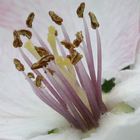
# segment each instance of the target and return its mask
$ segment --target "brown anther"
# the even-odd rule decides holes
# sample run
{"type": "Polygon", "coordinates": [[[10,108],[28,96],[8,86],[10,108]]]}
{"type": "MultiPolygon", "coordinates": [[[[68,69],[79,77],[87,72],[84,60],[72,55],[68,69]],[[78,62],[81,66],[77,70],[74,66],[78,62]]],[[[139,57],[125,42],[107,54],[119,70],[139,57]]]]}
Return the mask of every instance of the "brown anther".
{"type": "Polygon", "coordinates": [[[41,63],[46,63],[46,64],[51,61],[54,60],[54,56],[52,54],[48,54],[48,55],[42,57],[39,61],[41,63]]]}
{"type": "Polygon", "coordinates": [[[56,24],[61,25],[62,25],[63,19],[57,15],[54,11],[49,11],[49,14],[51,18],[56,24]]]}
{"type": "Polygon", "coordinates": [[[60,42],[62,43],[61,44],[65,46],[65,48],[69,50],[75,48],[74,44],[72,44],[72,43],[65,40],[64,40],[60,42]]]}
{"type": "Polygon", "coordinates": [[[48,72],[52,75],[56,72],[55,71],[49,68],[47,68],[48,72]]]}
{"type": "Polygon", "coordinates": [[[36,77],[35,84],[37,87],[41,87],[42,86],[42,82],[44,78],[42,78],[44,77],[39,75],[36,77]]]}
{"type": "Polygon", "coordinates": [[[25,36],[29,39],[31,39],[32,35],[32,34],[29,30],[23,29],[22,29],[18,31],[19,35],[21,35],[25,36]]]}
{"type": "Polygon", "coordinates": [[[85,3],[83,3],[85,2],[81,3],[76,12],[77,12],[77,14],[79,18],[83,18],[84,11],[85,7],[85,3]]]}
{"type": "Polygon", "coordinates": [[[32,14],[31,12],[27,18],[26,23],[27,27],[32,28],[32,25],[35,15],[32,11],[32,14]]]}
{"type": "Polygon", "coordinates": [[[49,52],[45,49],[42,47],[36,47],[35,45],[35,48],[39,55],[42,57],[49,54],[49,52]]]}
{"type": "Polygon", "coordinates": [[[76,38],[82,41],[83,41],[83,37],[84,39],[82,32],[82,31],[76,33],[76,38]]]}
{"type": "Polygon", "coordinates": [[[73,42],[73,43],[77,48],[83,40],[83,38],[82,31],[76,33],[76,38],[73,42]]]}
{"type": "Polygon", "coordinates": [[[13,34],[14,38],[13,45],[15,48],[22,47],[23,44],[20,38],[20,36],[18,32],[19,31],[14,31],[13,34]]]}
{"type": "Polygon", "coordinates": [[[92,28],[95,29],[99,27],[99,23],[94,13],[90,12],[89,11],[89,15],[91,23],[92,28]]]}
{"type": "Polygon", "coordinates": [[[79,53],[77,51],[73,51],[75,52],[70,55],[67,55],[67,58],[69,58],[72,64],[75,65],[81,60],[83,56],[79,53]]]}
{"type": "Polygon", "coordinates": [[[30,72],[26,75],[30,78],[33,78],[34,80],[35,77],[33,73],[31,72],[30,72]]]}
{"type": "Polygon", "coordinates": [[[38,62],[34,63],[31,67],[32,70],[42,68],[47,66],[50,61],[54,60],[54,56],[50,54],[43,56],[38,62]]]}
{"type": "Polygon", "coordinates": [[[33,70],[43,68],[43,66],[44,66],[48,65],[46,64],[47,65],[37,62],[33,64],[32,63],[31,69],[33,70]]]}
{"type": "Polygon", "coordinates": [[[14,58],[14,61],[13,59],[16,69],[19,71],[24,71],[25,70],[24,66],[18,59],[14,58]]]}

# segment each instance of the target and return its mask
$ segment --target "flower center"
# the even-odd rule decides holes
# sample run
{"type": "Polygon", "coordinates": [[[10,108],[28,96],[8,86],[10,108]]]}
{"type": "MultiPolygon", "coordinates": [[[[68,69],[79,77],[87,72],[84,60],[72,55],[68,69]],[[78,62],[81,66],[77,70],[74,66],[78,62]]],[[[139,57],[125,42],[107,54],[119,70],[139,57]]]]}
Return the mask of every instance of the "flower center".
{"type": "Polygon", "coordinates": [[[94,62],[89,30],[84,15],[85,3],[81,3],[77,10],[77,16],[83,20],[84,30],[85,34],[83,35],[82,31],[77,32],[74,40],[72,42],[69,36],[63,23],[63,19],[57,15],[54,11],[50,11],[49,14],[53,22],[54,22],[61,27],[64,36],[64,40],[60,41],[59,36],[55,28],[51,25],[49,28],[48,38],[49,46],[43,41],[36,31],[33,25],[33,21],[35,17],[35,13],[30,13],[26,21],[26,26],[32,30],[32,31],[25,29],[18,30],[13,33],[14,37],[13,46],[18,49],[25,61],[31,69],[31,71],[26,71],[23,64],[16,58],[14,59],[14,63],[17,69],[23,73],[27,80],[30,84],[35,94],[45,103],[51,107],[60,114],[68,120],[72,125],[81,130],[85,131],[98,126],[98,122],[101,115],[107,111],[106,107],[102,101],[101,88],[102,59],[101,44],[100,37],[98,29],[99,28],[99,24],[95,15],[91,12],[89,12],[90,22],[91,20],[91,26],[95,31],[97,38],[97,75],[95,72],[94,62]],[[35,35],[41,45],[38,47],[31,42],[32,32],[35,34],[35,35]],[[25,36],[28,40],[27,42],[23,43],[20,36],[25,36]],[[86,69],[82,60],[85,59],[88,67],[88,72],[86,69]],[[31,60],[32,56],[35,58],[35,64],[31,60]],[[28,57],[26,53],[27,49],[30,53],[28,57]],[[60,51],[58,51],[58,46],[59,48],[60,51]]]}

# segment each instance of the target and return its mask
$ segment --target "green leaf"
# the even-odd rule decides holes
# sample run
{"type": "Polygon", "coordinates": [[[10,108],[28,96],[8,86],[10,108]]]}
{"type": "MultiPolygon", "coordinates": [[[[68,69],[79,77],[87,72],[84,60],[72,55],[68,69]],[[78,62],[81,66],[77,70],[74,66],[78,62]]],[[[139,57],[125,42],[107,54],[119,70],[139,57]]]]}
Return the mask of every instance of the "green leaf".
{"type": "Polygon", "coordinates": [[[58,133],[59,129],[58,128],[54,128],[54,129],[48,131],[48,134],[51,134],[58,133]]]}
{"type": "Polygon", "coordinates": [[[102,85],[102,90],[105,94],[106,93],[110,92],[115,85],[115,78],[112,78],[108,80],[105,79],[103,84],[102,85]]]}
{"type": "Polygon", "coordinates": [[[135,108],[131,107],[131,106],[124,102],[122,102],[118,104],[113,108],[112,112],[115,113],[131,113],[135,111],[135,108]]]}

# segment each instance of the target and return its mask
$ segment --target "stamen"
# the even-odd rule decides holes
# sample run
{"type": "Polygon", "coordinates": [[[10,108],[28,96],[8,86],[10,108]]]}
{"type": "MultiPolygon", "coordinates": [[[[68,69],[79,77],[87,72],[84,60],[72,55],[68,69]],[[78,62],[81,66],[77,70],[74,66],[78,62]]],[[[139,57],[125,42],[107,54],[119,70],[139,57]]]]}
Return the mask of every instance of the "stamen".
{"type": "Polygon", "coordinates": [[[31,67],[32,70],[42,68],[47,66],[50,61],[54,60],[54,56],[50,54],[47,55],[42,57],[38,62],[34,63],[31,67]]]}
{"type": "MultiPolygon", "coordinates": [[[[97,62],[98,67],[97,72],[97,79],[95,73],[93,55],[91,43],[90,36],[87,25],[84,15],[85,4],[84,2],[80,4],[77,10],[77,14],[79,18],[83,18],[85,32],[86,44],[84,38],[81,31],[76,33],[76,37],[72,42],[63,24],[63,19],[54,12],[50,10],[49,14],[52,20],[61,27],[64,36],[64,40],[60,43],[56,29],[52,26],[49,27],[48,40],[51,50],[47,45],[42,39],[38,33],[32,25],[35,15],[31,12],[26,21],[26,25],[31,28],[40,43],[40,47],[35,46],[31,41],[32,33],[26,29],[22,29],[14,32],[14,40],[13,44],[14,48],[21,47],[23,44],[20,38],[21,35],[27,37],[29,40],[25,42],[24,46],[33,56],[36,60],[36,63],[32,63],[30,59],[26,55],[22,47],[18,49],[24,59],[28,65],[34,71],[28,73],[22,72],[28,81],[31,85],[35,93],[40,99],[62,115],[71,123],[77,128],[85,131],[98,126],[98,121],[100,117],[101,113],[106,112],[104,103],[103,103],[101,95],[101,63],[101,45],[99,33],[97,29],[100,26],[94,14],[89,12],[92,28],[96,30],[97,39],[97,43],[98,51],[97,49],[98,58],[97,62]],[[88,65],[89,75],[82,61],[81,60],[83,56],[77,51],[77,47],[81,46],[81,42],[84,47],[82,49],[86,59],[88,65]],[[65,49],[69,50],[69,55],[66,55],[65,49]],[[60,53],[57,49],[57,44],[60,48],[60,53]],[[35,78],[34,73],[38,76],[35,78]],[[33,81],[34,77],[36,81],[33,81]],[[43,77],[45,74],[46,78],[43,77]],[[43,88],[41,87],[43,83],[43,88]]],[[[15,58],[14,62],[16,69],[20,71],[24,71],[24,66],[19,60],[15,58]]]]}
{"type": "Polygon", "coordinates": [[[22,29],[18,31],[18,34],[21,35],[25,36],[29,39],[31,39],[32,35],[32,34],[29,30],[23,29],[22,29]]]}
{"type": "Polygon", "coordinates": [[[33,70],[43,68],[45,65],[45,68],[47,64],[48,66],[48,63],[43,64],[38,62],[33,64],[32,63],[31,69],[33,70]]]}
{"type": "Polygon", "coordinates": [[[15,48],[22,47],[23,44],[20,38],[18,31],[14,31],[13,34],[14,38],[13,45],[15,48]]]}
{"type": "Polygon", "coordinates": [[[62,25],[63,19],[57,15],[54,11],[49,11],[49,14],[51,18],[56,24],[61,25],[62,25]]]}
{"type": "Polygon", "coordinates": [[[41,47],[36,47],[35,45],[35,48],[38,54],[42,57],[48,55],[49,53],[47,50],[41,47]]]}
{"type": "MultiPolygon", "coordinates": [[[[59,103],[54,100],[49,94],[46,94],[46,92],[41,90],[38,90],[40,89],[36,87],[28,77],[27,79],[32,87],[35,93],[43,102],[47,104],[52,108],[65,117],[70,123],[74,124],[75,127],[80,129],[80,127],[76,120],[70,112],[65,108],[61,108],[59,103]]],[[[27,76],[25,75],[27,74],[23,73],[25,77],[27,76]]]]}
{"type": "Polygon", "coordinates": [[[30,13],[26,21],[26,23],[27,27],[32,28],[32,25],[35,15],[32,11],[32,13],[30,13]]]}
{"type": "Polygon", "coordinates": [[[45,56],[40,59],[40,62],[47,62],[47,63],[55,59],[53,55],[51,54],[49,54],[45,56]]]}
{"type": "Polygon", "coordinates": [[[69,50],[73,50],[75,47],[73,43],[72,45],[72,43],[65,40],[61,41],[61,44],[65,46],[65,48],[69,50]]]}
{"type": "Polygon", "coordinates": [[[67,55],[67,58],[69,58],[72,64],[75,65],[81,60],[83,56],[79,53],[76,51],[74,51],[71,55],[67,55]]]}
{"type": "Polygon", "coordinates": [[[93,29],[95,29],[99,27],[99,22],[98,22],[96,17],[94,13],[90,12],[89,11],[89,16],[91,21],[91,25],[93,29]]]}
{"type": "Polygon", "coordinates": [[[27,75],[28,77],[34,79],[35,77],[33,73],[31,72],[30,71],[27,75]]]}
{"type": "Polygon", "coordinates": [[[44,78],[42,78],[44,77],[39,75],[36,77],[35,84],[37,87],[41,87],[42,86],[42,82],[44,78]]]}
{"type": "Polygon", "coordinates": [[[81,3],[77,10],[77,14],[79,18],[83,18],[83,15],[85,7],[85,3],[83,3],[85,2],[81,3]]]}
{"type": "Polygon", "coordinates": [[[77,47],[80,45],[83,40],[83,38],[82,31],[76,33],[76,38],[73,42],[73,44],[77,47]]]}
{"type": "Polygon", "coordinates": [[[24,71],[25,70],[24,65],[19,61],[21,60],[19,60],[15,58],[14,57],[14,61],[13,59],[16,69],[19,71],[24,71]]]}

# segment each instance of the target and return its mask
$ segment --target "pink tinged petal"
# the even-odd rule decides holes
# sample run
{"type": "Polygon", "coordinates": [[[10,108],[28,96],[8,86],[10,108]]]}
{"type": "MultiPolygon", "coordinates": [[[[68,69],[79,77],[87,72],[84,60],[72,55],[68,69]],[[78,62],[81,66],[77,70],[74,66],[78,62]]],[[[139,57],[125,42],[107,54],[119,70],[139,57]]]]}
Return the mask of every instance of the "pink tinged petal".
{"type": "Polygon", "coordinates": [[[128,0],[120,1],[110,0],[110,5],[106,4],[103,1],[102,5],[104,5],[103,9],[100,12],[100,17],[101,31],[103,50],[103,69],[104,71],[111,70],[115,71],[120,69],[128,65],[133,63],[135,59],[135,55],[137,40],[139,33],[139,18],[139,9],[140,1],[136,0],[128,0]]]}
{"type": "Polygon", "coordinates": [[[133,66],[134,69],[139,70],[140,68],[140,36],[139,34],[139,39],[138,39],[136,53],[135,64],[133,66]]]}

